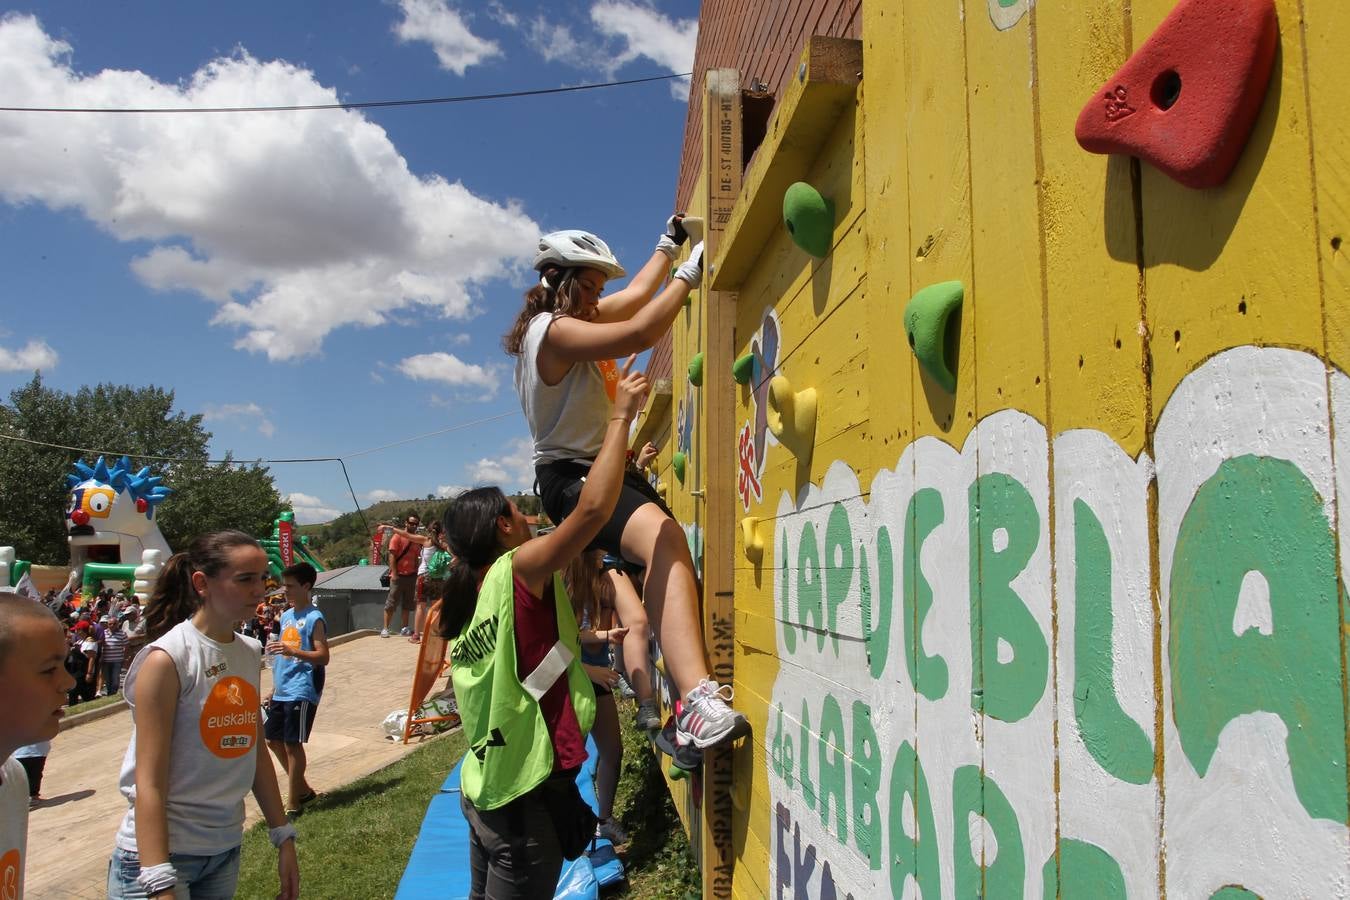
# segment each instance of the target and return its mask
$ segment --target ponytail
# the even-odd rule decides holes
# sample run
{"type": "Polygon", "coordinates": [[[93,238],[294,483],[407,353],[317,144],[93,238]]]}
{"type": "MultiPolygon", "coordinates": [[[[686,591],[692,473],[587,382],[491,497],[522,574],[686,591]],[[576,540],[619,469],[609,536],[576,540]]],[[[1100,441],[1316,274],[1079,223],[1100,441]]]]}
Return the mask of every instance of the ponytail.
{"type": "Polygon", "coordinates": [[[449,573],[444,586],[440,621],[442,628],[442,635],[447,639],[452,639],[459,635],[470,618],[476,605],[477,593],[477,581],[475,573],[460,557],[454,557],[449,568],[449,573]]]}
{"type": "Polygon", "coordinates": [[[147,642],[153,642],[196,613],[202,600],[192,582],[192,575],[199,571],[210,577],[215,576],[227,565],[230,551],[241,546],[261,547],[255,538],[241,531],[227,530],[202,535],[193,540],[188,550],[172,555],[164,566],[144,610],[147,642]]]}
{"type": "Polygon", "coordinates": [[[471,618],[476,607],[478,594],[478,572],[490,566],[502,553],[496,526],[498,517],[511,515],[510,503],[498,487],[485,487],[465,492],[451,501],[444,514],[442,521],[445,539],[454,557],[446,580],[441,609],[441,633],[448,641],[457,637],[471,618]]]}
{"type": "Polygon", "coordinates": [[[530,322],[540,313],[553,313],[557,315],[576,315],[581,305],[576,290],[576,276],[581,272],[581,268],[562,268],[551,264],[542,270],[540,282],[528,290],[524,296],[525,302],[510,330],[503,337],[503,348],[510,356],[520,356],[523,351],[525,335],[530,322]]]}
{"type": "Polygon", "coordinates": [[[154,642],[181,622],[191,617],[196,611],[200,602],[191,581],[192,569],[186,552],[180,552],[172,555],[163,566],[144,611],[147,642],[154,642]]]}

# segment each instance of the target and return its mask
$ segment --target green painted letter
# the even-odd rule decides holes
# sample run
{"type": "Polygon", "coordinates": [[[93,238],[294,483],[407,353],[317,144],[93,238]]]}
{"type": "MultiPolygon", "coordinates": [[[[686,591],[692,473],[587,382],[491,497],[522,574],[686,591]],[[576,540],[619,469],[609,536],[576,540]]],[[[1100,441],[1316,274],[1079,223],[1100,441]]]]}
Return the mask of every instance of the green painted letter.
{"type": "Polygon", "coordinates": [[[855,844],[868,860],[871,869],[879,871],[881,863],[881,827],[877,797],[881,776],[881,759],[876,733],[871,721],[871,709],[859,700],[852,705],[852,773],[853,831],[855,844]]]}
{"type": "Polygon", "coordinates": [[[832,799],[835,809],[836,835],[841,845],[847,846],[848,828],[848,814],[846,804],[846,762],[842,710],[838,702],[832,695],[827,693],[824,700],[821,718],[818,752],[819,756],[819,811],[823,825],[828,832],[830,827],[829,815],[832,799]]]}
{"type": "MultiPolygon", "coordinates": [[[[973,692],[982,691],[983,709],[991,716],[1010,723],[1026,717],[1042,698],[1047,685],[1049,661],[1047,641],[1034,617],[1010,583],[1022,572],[1038,547],[1040,518],[1031,495],[1018,481],[1003,473],[993,473],[979,477],[969,488],[970,517],[971,639],[973,666],[973,692]],[[1006,663],[998,660],[1000,641],[1007,644],[1013,656],[1006,663]],[[1005,546],[997,550],[995,536],[1000,532],[1006,536],[1005,546]]],[[[972,697],[972,708],[980,709],[980,696],[972,697]]]]}
{"type": "Polygon", "coordinates": [[[1110,547],[1100,521],[1083,500],[1074,501],[1075,550],[1074,709],[1079,731],[1089,752],[1104,770],[1120,780],[1135,784],[1146,784],[1152,777],[1154,760],[1151,742],[1139,724],[1127,715],[1118,702],[1113,676],[1112,630],[1113,624],[1112,593],[1112,565],[1110,547]]]}
{"type": "Polygon", "coordinates": [[[894,897],[903,897],[906,878],[913,877],[923,898],[940,898],[939,860],[932,806],[925,775],[917,755],[909,742],[905,742],[898,748],[891,775],[888,822],[890,886],[894,897]],[[911,835],[905,833],[904,810],[906,797],[911,801],[914,812],[915,834],[911,835]]]}
{"type": "Polygon", "coordinates": [[[1335,541],[1320,497],[1309,480],[1292,462],[1248,455],[1228,460],[1200,487],[1179,528],[1171,576],[1169,656],[1173,713],[1183,752],[1197,772],[1204,777],[1218,745],[1219,734],[1232,719],[1249,712],[1268,711],[1280,716],[1287,729],[1286,743],[1295,791],[1306,811],[1315,818],[1346,821],[1345,738],[1341,680],[1339,597],[1335,564],[1335,541]],[[1245,579],[1254,572],[1268,585],[1270,634],[1251,627],[1235,635],[1235,618],[1245,579]]]}
{"type": "Polygon", "coordinates": [[[910,501],[906,515],[903,572],[903,616],[908,637],[904,644],[908,673],[918,692],[930,700],[939,700],[947,693],[948,673],[945,661],[941,657],[925,655],[922,644],[923,625],[933,602],[933,592],[919,565],[920,552],[925,538],[944,521],[944,510],[940,492],[931,488],[925,488],[916,492],[910,501]]]}
{"type": "Polygon", "coordinates": [[[1019,898],[1023,896],[1025,873],[1025,859],[1019,823],[1009,802],[992,778],[982,777],[977,766],[963,766],[955,772],[953,782],[953,855],[956,897],[1019,898]],[[984,848],[976,849],[971,846],[969,820],[972,812],[984,818],[994,836],[997,846],[992,862],[987,857],[982,865],[977,858],[986,856],[984,848]]]}

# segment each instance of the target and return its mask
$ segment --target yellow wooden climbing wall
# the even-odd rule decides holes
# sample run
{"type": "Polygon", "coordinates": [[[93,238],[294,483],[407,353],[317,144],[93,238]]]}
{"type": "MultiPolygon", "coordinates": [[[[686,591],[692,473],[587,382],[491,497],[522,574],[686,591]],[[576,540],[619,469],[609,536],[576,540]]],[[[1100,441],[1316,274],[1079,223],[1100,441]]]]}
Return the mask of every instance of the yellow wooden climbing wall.
{"type": "MultiPolygon", "coordinates": [[[[665,473],[676,515],[705,542],[735,538],[733,687],[754,733],[733,755],[731,881],[705,879],[708,896],[999,896],[1336,896],[1350,893],[1350,834],[1347,830],[1345,616],[1341,569],[1350,545],[1339,526],[1350,413],[1350,270],[1342,244],[1350,209],[1350,133],[1336,97],[1350,72],[1350,14],[1329,0],[1274,0],[1281,33],[1270,84],[1249,142],[1225,185],[1194,191],[1135,159],[1087,154],[1073,138],[1079,111],[1173,9],[1173,0],[910,2],[865,5],[861,43],[812,41],[778,103],[715,253],[710,285],[674,329],[672,436],[685,427],[696,455],[734,446],[734,505],[718,505],[665,473]],[[707,347],[705,296],[735,298],[733,357],[747,358],[748,383],[697,391],[683,374],[692,355],[707,347]],[[960,282],[964,295],[935,348],[956,377],[949,391],[912,351],[904,313],[912,295],[941,282],[960,282]],[[833,205],[827,253],[812,257],[783,225],[783,191],[800,180],[833,205]],[[734,432],[711,433],[702,412],[734,392],[734,432]]],[[[697,784],[672,784],[689,826],[702,834],[697,784]]]]}

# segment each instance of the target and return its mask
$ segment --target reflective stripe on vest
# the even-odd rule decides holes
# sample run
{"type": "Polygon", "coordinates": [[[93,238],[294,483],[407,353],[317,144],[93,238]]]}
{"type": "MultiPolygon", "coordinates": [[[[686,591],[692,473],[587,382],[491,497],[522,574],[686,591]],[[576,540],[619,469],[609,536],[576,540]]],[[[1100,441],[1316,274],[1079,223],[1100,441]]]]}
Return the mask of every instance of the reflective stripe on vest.
{"type": "Polygon", "coordinates": [[[557,680],[565,674],[574,657],[572,653],[561,640],[558,640],[532,672],[520,682],[527,692],[537,703],[557,680]]]}

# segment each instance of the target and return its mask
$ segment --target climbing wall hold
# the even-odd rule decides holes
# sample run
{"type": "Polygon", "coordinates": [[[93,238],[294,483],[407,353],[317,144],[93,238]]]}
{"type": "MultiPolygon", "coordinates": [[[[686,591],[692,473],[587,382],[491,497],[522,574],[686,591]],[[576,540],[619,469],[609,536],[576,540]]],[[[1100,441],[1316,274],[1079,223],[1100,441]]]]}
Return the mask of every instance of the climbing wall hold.
{"type": "Polygon", "coordinates": [[[663,500],[669,501],[669,486],[665,481],[658,480],[655,486],[657,493],[661,496],[663,500]]]}
{"type": "Polygon", "coordinates": [[[1090,100],[1078,117],[1075,133],[1080,146],[1093,153],[1135,155],[1187,187],[1204,188],[1222,185],[1234,168],[1251,133],[1267,89],[1279,34],[1274,0],[1181,0],[1154,32],[1090,100]]]}
{"type": "Polygon", "coordinates": [[[821,195],[814,187],[804,182],[796,182],[789,186],[784,195],[783,206],[783,215],[785,226],[796,245],[814,257],[824,258],[831,248],[834,224],[834,212],[833,203],[821,195]]]}
{"type": "Polygon", "coordinates": [[[743,385],[749,384],[753,373],[754,363],[754,353],[748,353],[736,360],[733,365],[732,370],[733,378],[736,383],[743,385]]]}
{"type": "Polygon", "coordinates": [[[778,442],[802,461],[809,463],[813,449],[816,423],[817,401],[815,389],[810,388],[796,392],[784,375],[776,375],[770,380],[768,393],[767,426],[778,442]]]}
{"type": "Polygon", "coordinates": [[[687,459],[685,453],[677,451],[673,454],[672,461],[672,467],[679,482],[684,485],[685,480],[687,459]]]}
{"type": "Polygon", "coordinates": [[[925,372],[947,392],[955,391],[956,376],[946,361],[946,332],[951,315],[961,307],[964,291],[960,281],[951,281],[928,286],[916,293],[907,304],[904,315],[904,324],[910,346],[925,372]]]}
{"type": "Polygon", "coordinates": [[[689,382],[697,387],[701,387],[703,382],[704,358],[704,353],[700,352],[695,354],[689,362],[687,370],[689,382]]]}
{"type": "Polygon", "coordinates": [[[757,564],[762,561],[765,543],[763,537],[758,534],[759,517],[743,517],[740,522],[742,535],[743,550],[747,558],[757,564]]]}

